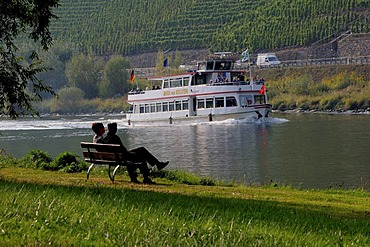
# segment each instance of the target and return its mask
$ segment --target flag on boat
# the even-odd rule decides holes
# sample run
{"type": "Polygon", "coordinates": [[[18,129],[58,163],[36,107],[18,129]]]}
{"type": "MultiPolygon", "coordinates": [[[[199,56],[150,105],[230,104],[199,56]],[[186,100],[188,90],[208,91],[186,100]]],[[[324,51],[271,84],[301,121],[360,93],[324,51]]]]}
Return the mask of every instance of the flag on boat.
{"type": "Polygon", "coordinates": [[[261,94],[265,94],[265,85],[263,84],[260,89],[259,92],[261,94]]]}
{"type": "Polygon", "coordinates": [[[163,67],[167,67],[168,65],[168,58],[167,58],[164,60],[163,67]]]}
{"type": "Polygon", "coordinates": [[[135,79],[135,73],[133,68],[130,76],[130,81],[129,79],[130,83],[133,83],[135,79]]]}
{"type": "Polygon", "coordinates": [[[248,61],[249,59],[249,52],[248,47],[241,55],[240,60],[242,63],[248,61]]]}

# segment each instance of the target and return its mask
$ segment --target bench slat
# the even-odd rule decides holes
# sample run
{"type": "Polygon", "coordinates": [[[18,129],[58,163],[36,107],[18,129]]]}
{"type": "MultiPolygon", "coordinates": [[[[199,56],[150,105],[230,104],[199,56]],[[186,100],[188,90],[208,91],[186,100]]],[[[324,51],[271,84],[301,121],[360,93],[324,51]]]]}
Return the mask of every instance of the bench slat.
{"type": "Polygon", "coordinates": [[[123,161],[124,159],[123,160],[124,155],[121,153],[100,152],[95,151],[91,152],[87,151],[84,151],[83,154],[85,158],[89,158],[93,160],[99,160],[116,161],[123,161]]]}
{"type": "Polygon", "coordinates": [[[118,165],[127,165],[124,163],[118,163],[115,161],[99,160],[93,160],[93,161],[89,159],[85,159],[85,162],[92,163],[96,165],[109,165],[113,166],[118,165]]]}
{"type": "Polygon", "coordinates": [[[91,149],[95,149],[96,151],[103,152],[108,152],[121,153],[123,149],[122,148],[120,145],[114,144],[110,144],[92,143],[87,143],[81,142],[81,147],[84,149],[90,150],[91,152],[91,149]]]}
{"type": "Polygon", "coordinates": [[[96,143],[82,142],[80,143],[82,148],[94,148],[98,146],[99,148],[99,146],[110,147],[120,147],[120,145],[116,144],[110,144],[96,143]]]}

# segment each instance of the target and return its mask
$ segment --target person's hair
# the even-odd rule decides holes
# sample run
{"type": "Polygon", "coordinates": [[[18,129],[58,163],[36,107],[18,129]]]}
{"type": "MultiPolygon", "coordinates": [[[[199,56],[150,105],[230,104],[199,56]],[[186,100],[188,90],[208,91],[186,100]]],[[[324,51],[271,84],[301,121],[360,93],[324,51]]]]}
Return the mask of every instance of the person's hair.
{"type": "Polygon", "coordinates": [[[96,133],[94,134],[99,134],[99,130],[102,128],[104,128],[104,125],[103,124],[98,122],[94,122],[92,125],[92,130],[96,133]]]}
{"type": "Polygon", "coordinates": [[[115,122],[111,122],[113,123],[108,123],[108,130],[110,133],[114,133],[117,132],[117,123],[115,122]]]}

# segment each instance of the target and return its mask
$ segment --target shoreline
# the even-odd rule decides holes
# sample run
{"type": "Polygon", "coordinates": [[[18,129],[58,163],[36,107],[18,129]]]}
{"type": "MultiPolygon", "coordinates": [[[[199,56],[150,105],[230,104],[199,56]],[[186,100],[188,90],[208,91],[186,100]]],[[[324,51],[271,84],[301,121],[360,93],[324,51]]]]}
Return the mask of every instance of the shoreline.
{"type": "Polygon", "coordinates": [[[315,109],[307,110],[305,110],[297,108],[298,109],[288,110],[283,110],[285,111],[279,110],[272,110],[272,113],[287,114],[318,114],[337,115],[370,115],[370,109],[362,110],[323,110],[325,111],[315,109]]]}

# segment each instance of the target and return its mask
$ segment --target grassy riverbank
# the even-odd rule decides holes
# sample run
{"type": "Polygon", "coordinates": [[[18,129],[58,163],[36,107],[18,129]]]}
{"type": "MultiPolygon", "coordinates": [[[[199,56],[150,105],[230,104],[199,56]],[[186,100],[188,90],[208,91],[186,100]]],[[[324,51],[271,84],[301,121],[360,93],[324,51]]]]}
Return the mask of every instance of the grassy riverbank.
{"type": "Polygon", "coordinates": [[[73,174],[2,165],[0,169],[0,246],[48,245],[111,246],[115,245],[128,246],[261,246],[370,246],[370,193],[365,191],[325,190],[301,190],[278,186],[250,187],[236,185],[216,186],[189,185],[167,178],[155,178],[157,185],[138,185],[129,183],[127,176],[119,174],[115,184],[110,183],[107,174],[96,170],[87,182],[84,173],[73,174]]]}
{"type": "Polygon", "coordinates": [[[318,110],[322,111],[333,110],[345,110],[364,111],[370,109],[370,65],[328,65],[326,66],[311,66],[301,67],[283,68],[265,69],[256,71],[257,75],[266,79],[268,92],[269,102],[273,105],[273,109],[286,110],[290,110],[299,108],[305,110],[318,110]]]}

